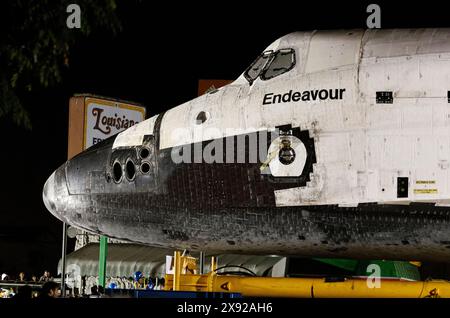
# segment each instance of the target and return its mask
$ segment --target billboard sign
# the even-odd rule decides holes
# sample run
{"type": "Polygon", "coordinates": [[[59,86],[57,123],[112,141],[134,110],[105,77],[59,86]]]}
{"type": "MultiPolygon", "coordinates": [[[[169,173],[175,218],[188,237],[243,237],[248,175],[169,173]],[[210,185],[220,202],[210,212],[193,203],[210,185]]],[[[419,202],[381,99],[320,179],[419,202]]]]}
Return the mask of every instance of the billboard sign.
{"type": "Polygon", "coordinates": [[[82,148],[86,149],[95,144],[128,128],[136,124],[145,120],[145,107],[135,105],[116,101],[96,98],[87,97],[85,101],[84,147],[82,148]]]}

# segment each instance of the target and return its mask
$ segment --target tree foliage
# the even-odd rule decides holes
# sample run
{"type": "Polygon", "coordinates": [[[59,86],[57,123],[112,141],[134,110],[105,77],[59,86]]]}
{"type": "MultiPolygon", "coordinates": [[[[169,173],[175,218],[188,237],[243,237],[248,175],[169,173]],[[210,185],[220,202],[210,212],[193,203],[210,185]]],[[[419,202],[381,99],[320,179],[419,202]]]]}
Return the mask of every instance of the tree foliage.
{"type": "Polygon", "coordinates": [[[35,1],[11,0],[1,0],[0,6],[0,118],[8,117],[21,127],[32,128],[29,113],[22,103],[21,96],[38,88],[51,86],[61,82],[63,69],[70,65],[70,50],[77,41],[100,29],[116,34],[121,30],[121,24],[117,14],[116,0],[86,0],[66,1],[44,0],[35,1]],[[72,3],[77,3],[81,9],[81,29],[69,29],[66,24],[67,17],[71,14],[66,12],[67,6],[72,3]]]}

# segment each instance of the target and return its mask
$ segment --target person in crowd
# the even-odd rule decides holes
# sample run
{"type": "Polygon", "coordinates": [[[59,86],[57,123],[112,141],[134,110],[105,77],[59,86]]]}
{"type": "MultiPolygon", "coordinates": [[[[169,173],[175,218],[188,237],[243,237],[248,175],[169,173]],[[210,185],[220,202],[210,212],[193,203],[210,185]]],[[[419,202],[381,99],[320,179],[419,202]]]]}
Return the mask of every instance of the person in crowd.
{"type": "Polygon", "coordinates": [[[25,274],[24,272],[20,272],[18,278],[17,282],[24,283],[26,282],[25,274]]]}
{"type": "Polygon", "coordinates": [[[98,289],[96,285],[95,285],[91,287],[91,296],[90,294],[89,298],[99,298],[100,295],[99,294],[98,289]]]}
{"type": "Polygon", "coordinates": [[[154,290],[164,290],[164,278],[156,277],[155,278],[154,283],[155,287],[154,285],[154,290]]]}
{"type": "Polygon", "coordinates": [[[166,278],[162,277],[158,280],[158,287],[160,290],[164,290],[165,284],[165,279],[166,278]]]}
{"type": "Polygon", "coordinates": [[[1,276],[1,280],[4,281],[5,281],[9,280],[9,276],[5,273],[4,272],[1,276]]]}
{"type": "Polygon", "coordinates": [[[149,275],[148,281],[146,287],[147,290],[151,290],[155,289],[155,282],[153,278],[149,275]]]}
{"type": "Polygon", "coordinates": [[[60,297],[61,292],[60,289],[60,285],[55,282],[51,281],[47,281],[43,286],[39,296],[37,297],[40,299],[51,299],[60,297]]]}
{"type": "Polygon", "coordinates": [[[25,286],[21,286],[18,288],[18,292],[11,298],[18,300],[22,300],[31,299],[32,297],[32,290],[31,286],[27,285],[23,285],[25,286]]]}
{"type": "Polygon", "coordinates": [[[40,277],[39,282],[47,282],[53,280],[53,278],[51,276],[50,272],[46,270],[46,272],[45,270],[43,276],[40,277]]]}
{"type": "Polygon", "coordinates": [[[137,271],[134,274],[134,281],[133,283],[134,289],[140,289],[144,287],[145,285],[145,281],[144,283],[145,278],[142,273],[143,272],[137,271]]]}
{"type": "Polygon", "coordinates": [[[33,274],[31,280],[33,283],[37,283],[38,281],[37,282],[37,277],[34,275],[33,274]]]}
{"type": "Polygon", "coordinates": [[[117,283],[113,282],[111,282],[108,287],[110,289],[117,289],[117,283]]]}

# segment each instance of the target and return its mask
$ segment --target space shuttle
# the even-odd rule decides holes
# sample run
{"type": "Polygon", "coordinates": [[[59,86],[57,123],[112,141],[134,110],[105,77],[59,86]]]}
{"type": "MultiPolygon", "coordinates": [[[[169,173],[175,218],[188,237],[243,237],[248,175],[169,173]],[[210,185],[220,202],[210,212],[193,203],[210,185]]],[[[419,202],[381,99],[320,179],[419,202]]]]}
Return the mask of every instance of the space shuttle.
{"type": "Polygon", "coordinates": [[[92,233],[153,246],[206,252],[367,259],[416,260],[450,262],[450,29],[370,29],[297,32],[279,38],[264,50],[234,82],[145,120],[91,147],[63,164],[47,180],[43,189],[43,200],[48,210],[61,221],[92,233]]]}

